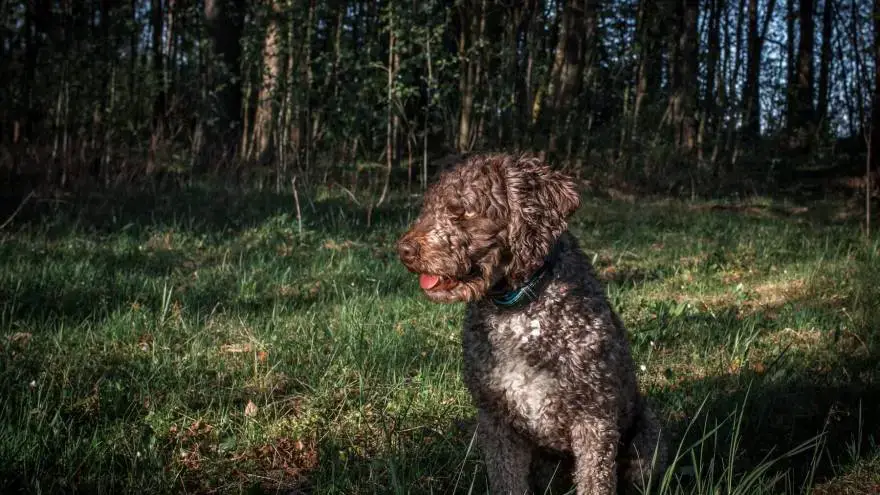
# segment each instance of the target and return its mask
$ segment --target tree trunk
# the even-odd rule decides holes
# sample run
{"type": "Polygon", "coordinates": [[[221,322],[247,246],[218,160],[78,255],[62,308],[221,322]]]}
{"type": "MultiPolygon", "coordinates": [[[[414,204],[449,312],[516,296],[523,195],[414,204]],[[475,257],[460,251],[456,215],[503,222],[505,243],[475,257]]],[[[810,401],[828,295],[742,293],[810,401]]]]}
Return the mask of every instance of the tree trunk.
{"type": "Polygon", "coordinates": [[[813,82],[814,26],[813,9],[815,0],[799,0],[799,18],[800,38],[797,55],[795,89],[796,111],[794,115],[795,119],[793,123],[794,137],[794,146],[798,148],[804,148],[808,146],[811,134],[814,117],[813,92],[813,82]]]}
{"type": "Polygon", "coordinates": [[[507,101],[501,103],[510,105],[502,115],[500,120],[499,143],[505,146],[516,147],[521,137],[520,129],[522,124],[526,121],[523,110],[526,106],[521,103],[526,101],[524,79],[519,76],[522,69],[521,60],[527,48],[520,40],[526,40],[531,12],[528,2],[521,2],[508,9],[507,18],[510,25],[504,36],[507,48],[502,71],[509,85],[504,97],[507,101]]]}
{"type": "Polygon", "coordinates": [[[298,109],[296,113],[297,129],[298,138],[303,149],[304,160],[304,169],[307,173],[311,170],[312,144],[311,114],[312,110],[312,91],[314,75],[312,66],[313,62],[313,49],[312,45],[315,31],[317,0],[310,0],[304,39],[303,41],[305,56],[300,65],[303,73],[301,83],[304,87],[298,105],[298,109]]]}
{"type": "Polygon", "coordinates": [[[165,117],[167,109],[166,82],[165,58],[163,38],[165,16],[162,0],[150,0],[151,26],[152,69],[156,86],[156,90],[152,108],[152,129],[150,141],[150,147],[147,164],[147,175],[155,172],[157,165],[156,161],[160,145],[164,139],[165,129],[165,117]]]}
{"type": "Polygon", "coordinates": [[[875,178],[880,178],[880,0],[874,0],[873,9],[873,19],[874,41],[873,49],[874,61],[874,90],[872,102],[872,108],[871,129],[869,141],[869,163],[875,178]]]}
{"type": "Polygon", "coordinates": [[[468,2],[463,2],[460,8],[460,30],[458,40],[459,84],[459,92],[461,99],[459,113],[458,131],[455,138],[455,149],[462,152],[466,147],[465,141],[470,132],[470,115],[473,104],[473,85],[471,81],[471,64],[468,54],[469,35],[471,31],[470,25],[473,21],[470,15],[468,2]]]}
{"type": "Polygon", "coordinates": [[[34,102],[35,91],[37,87],[36,80],[39,53],[44,44],[43,39],[48,37],[51,47],[65,53],[68,45],[62,42],[61,22],[53,14],[51,0],[25,1],[24,38],[25,48],[21,89],[22,101],[21,108],[17,109],[17,117],[13,134],[13,140],[17,142],[21,139],[35,137],[43,123],[42,113],[36,106],[34,102]]]}
{"type": "Polygon", "coordinates": [[[590,1],[580,1],[570,0],[565,3],[559,25],[559,33],[554,53],[554,58],[547,89],[546,99],[543,109],[549,116],[545,121],[549,135],[548,151],[552,152],[556,151],[559,133],[567,134],[567,122],[571,113],[573,96],[578,93],[583,73],[588,43],[592,42],[596,30],[595,13],[595,5],[590,1]]]}
{"type": "MultiPolygon", "coordinates": [[[[138,78],[136,72],[137,68],[139,36],[138,30],[132,29],[130,33],[129,44],[129,55],[128,94],[129,102],[131,102],[131,115],[134,121],[140,120],[140,112],[141,108],[139,101],[137,81],[138,78]]],[[[128,21],[137,26],[137,16],[138,0],[131,0],[129,14],[130,16],[128,21]]]]}
{"type": "Polygon", "coordinates": [[[797,14],[795,4],[795,0],[786,0],[786,60],[787,64],[786,71],[786,117],[787,127],[791,129],[796,118],[795,113],[796,108],[795,99],[796,62],[795,41],[795,21],[797,14]]]}
{"type": "Polygon", "coordinates": [[[423,191],[427,188],[428,152],[428,138],[430,130],[429,124],[429,120],[433,106],[434,84],[431,39],[431,34],[426,32],[426,38],[425,43],[427,83],[426,88],[426,96],[423,119],[423,128],[422,145],[423,153],[422,160],[421,185],[423,191]]]}
{"type": "Polygon", "coordinates": [[[739,141],[734,139],[737,135],[736,131],[734,103],[739,77],[740,70],[742,66],[742,55],[744,51],[742,45],[744,17],[746,10],[746,0],[739,0],[739,4],[736,10],[736,17],[734,39],[733,43],[729,42],[725,44],[726,57],[732,60],[733,67],[729,74],[730,76],[726,84],[725,107],[728,112],[728,118],[735,121],[728,124],[726,130],[727,132],[725,148],[727,152],[726,155],[730,157],[727,163],[730,166],[734,166],[738,158],[739,148],[739,141]],[[731,53],[731,45],[734,45],[733,53],[731,53]]]}
{"type": "Polygon", "coordinates": [[[760,109],[759,82],[761,54],[761,42],[758,30],[758,0],[748,0],[748,23],[747,62],[746,79],[743,91],[744,115],[744,135],[748,138],[753,138],[758,136],[760,132],[760,109]]]}
{"type": "Polygon", "coordinates": [[[17,143],[31,134],[30,130],[31,124],[28,114],[33,106],[31,102],[35,76],[35,69],[37,62],[37,41],[32,33],[35,22],[36,13],[31,2],[26,2],[23,31],[23,35],[25,47],[24,51],[23,72],[20,90],[22,97],[20,107],[15,109],[15,120],[13,131],[12,142],[17,143]]]}
{"type": "Polygon", "coordinates": [[[166,38],[164,50],[165,56],[165,79],[166,101],[173,105],[174,92],[173,92],[177,70],[178,55],[179,49],[177,41],[178,37],[178,29],[181,33],[185,33],[185,28],[178,19],[176,6],[177,0],[167,0],[166,9],[166,38]]]}
{"type": "MultiPolygon", "coordinates": [[[[386,145],[385,149],[386,159],[386,168],[382,191],[374,206],[377,207],[383,204],[389,192],[391,175],[396,164],[397,130],[396,112],[394,110],[394,93],[397,57],[396,44],[396,37],[393,12],[389,12],[388,39],[387,77],[386,98],[386,145]]],[[[370,226],[372,207],[368,213],[367,225],[370,226]]]]}
{"type": "MultiPolygon", "coordinates": [[[[10,60],[10,54],[7,48],[7,35],[6,30],[0,30],[0,62],[0,88],[8,88],[10,75],[6,70],[6,61],[10,60]]],[[[8,108],[0,108],[0,143],[6,143],[8,136],[9,128],[8,126],[12,120],[10,113],[14,109],[8,108]]]]}
{"type": "Polygon", "coordinates": [[[540,33],[543,23],[544,0],[530,0],[530,17],[527,30],[526,43],[527,57],[524,76],[525,92],[525,101],[523,110],[527,118],[524,128],[524,134],[528,135],[528,140],[532,139],[532,130],[537,121],[541,103],[540,89],[535,87],[535,77],[534,77],[536,61],[540,56],[540,49],[539,45],[540,33]]]}
{"type": "Polygon", "coordinates": [[[242,90],[240,69],[241,41],[246,4],[245,0],[204,0],[204,14],[208,33],[210,37],[214,56],[209,63],[209,82],[212,93],[216,95],[216,104],[212,106],[207,117],[215,120],[211,125],[215,139],[211,140],[212,144],[219,145],[221,152],[226,151],[227,159],[234,151],[235,143],[237,143],[236,134],[241,124],[242,90]]]}
{"type": "Polygon", "coordinates": [[[697,66],[698,36],[697,25],[699,4],[699,0],[680,0],[677,4],[677,17],[680,21],[678,31],[674,40],[672,58],[671,100],[672,118],[674,129],[674,139],[677,148],[689,153],[695,150],[697,133],[697,66]]]}
{"type": "Polygon", "coordinates": [[[708,45],[706,67],[706,89],[703,101],[704,114],[700,128],[700,142],[704,142],[703,134],[707,132],[711,133],[717,119],[716,112],[717,97],[716,88],[717,69],[720,51],[720,21],[723,10],[723,0],[710,0],[707,40],[708,45]]]}
{"type": "Polygon", "coordinates": [[[460,11],[461,19],[461,30],[458,48],[460,67],[460,89],[461,99],[456,147],[459,152],[466,152],[470,150],[473,143],[473,114],[476,90],[482,69],[482,44],[485,31],[486,21],[487,0],[481,0],[479,8],[479,14],[475,16],[473,5],[468,2],[463,3],[460,11]]]}
{"type": "Polygon", "coordinates": [[[718,10],[720,27],[719,42],[721,46],[720,67],[716,79],[716,89],[715,93],[717,102],[715,109],[715,119],[713,145],[710,160],[713,164],[716,175],[720,172],[721,163],[718,159],[724,145],[724,135],[726,118],[728,114],[729,90],[727,84],[729,75],[731,71],[731,23],[730,16],[726,15],[727,7],[726,0],[719,0],[718,10]]]}
{"type": "Polygon", "coordinates": [[[274,0],[271,2],[262,55],[262,80],[259,88],[258,103],[254,120],[254,136],[252,140],[254,148],[252,158],[256,158],[260,164],[269,164],[273,159],[273,137],[273,126],[277,108],[278,86],[281,73],[281,40],[280,27],[282,11],[281,0],[274,0]]]}
{"type": "Polygon", "coordinates": [[[166,104],[164,91],[165,87],[165,59],[163,51],[164,12],[162,0],[151,0],[151,26],[152,66],[154,75],[158,89],[157,95],[154,101],[153,110],[153,120],[154,132],[162,123],[166,104]]]}
{"type": "Polygon", "coordinates": [[[856,0],[850,1],[852,15],[851,30],[850,30],[852,45],[855,49],[853,51],[855,66],[855,76],[852,78],[855,83],[855,98],[857,114],[858,130],[860,134],[866,132],[866,120],[868,111],[865,107],[865,90],[863,85],[870,77],[863,73],[866,63],[862,58],[861,30],[861,17],[859,11],[859,5],[856,0]]]}
{"type": "Polygon", "coordinates": [[[100,22],[99,36],[104,40],[104,45],[101,55],[105,64],[105,73],[101,81],[101,93],[103,100],[97,105],[93,115],[92,144],[92,152],[101,158],[94,161],[93,176],[109,184],[110,162],[112,127],[107,123],[114,108],[115,92],[115,78],[117,67],[115,61],[115,53],[118,48],[116,41],[111,35],[113,22],[112,12],[115,4],[109,0],[101,0],[99,4],[100,22]]]}
{"type": "Polygon", "coordinates": [[[824,128],[828,127],[827,119],[829,86],[829,77],[832,63],[831,42],[831,38],[833,34],[833,0],[825,0],[823,9],[822,28],[822,38],[820,54],[819,81],[817,107],[817,119],[820,125],[824,128]]]}
{"type": "Polygon", "coordinates": [[[639,53],[639,58],[636,75],[630,139],[635,142],[638,138],[641,112],[644,106],[650,103],[656,93],[658,66],[658,62],[661,58],[658,52],[659,45],[656,31],[658,12],[656,0],[640,0],[638,5],[637,18],[637,34],[639,53]]]}
{"type": "Polygon", "coordinates": [[[759,30],[758,17],[758,0],[749,0],[748,11],[748,54],[746,80],[743,93],[745,134],[750,138],[756,138],[760,133],[760,119],[761,115],[760,98],[760,74],[763,46],[775,6],[775,0],[769,0],[765,13],[763,24],[759,30]]]}

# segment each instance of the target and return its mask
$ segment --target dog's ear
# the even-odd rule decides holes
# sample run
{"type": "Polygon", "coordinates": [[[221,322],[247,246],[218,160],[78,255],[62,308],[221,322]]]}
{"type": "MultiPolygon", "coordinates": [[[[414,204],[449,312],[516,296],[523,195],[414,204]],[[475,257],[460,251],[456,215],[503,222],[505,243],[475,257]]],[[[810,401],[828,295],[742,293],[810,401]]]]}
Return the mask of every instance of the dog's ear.
{"type": "Polygon", "coordinates": [[[510,282],[517,284],[524,282],[544,263],[545,259],[550,253],[557,239],[567,228],[567,218],[581,205],[575,181],[563,173],[554,170],[537,158],[529,156],[521,157],[504,157],[502,167],[506,181],[507,195],[510,214],[507,240],[512,256],[507,275],[510,282]]]}

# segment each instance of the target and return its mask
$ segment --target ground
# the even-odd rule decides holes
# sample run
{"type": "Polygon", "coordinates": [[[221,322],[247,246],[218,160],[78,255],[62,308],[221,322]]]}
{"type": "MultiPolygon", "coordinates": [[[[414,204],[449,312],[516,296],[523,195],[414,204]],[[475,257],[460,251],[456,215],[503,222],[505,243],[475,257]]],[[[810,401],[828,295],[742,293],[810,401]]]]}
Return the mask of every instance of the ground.
{"type": "MultiPolygon", "coordinates": [[[[168,492],[403,493],[485,492],[485,477],[472,441],[473,408],[459,376],[461,306],[432,304],[420,295],[416,280],[396,259],[393,243],[416,211],[419,195],[399,195],[370,217],[345,194],[324,190],[300,195],[303,222],[298,221],[292,195],[260,191],[245,192],[205,187],[154,194],[121,192],[33,199],[0,232],[0,491],[168,492]]],[[[709,201],[586,197],[572,225],[630,330],[642,386],[668,424],[678,460],[661,490],[665,493],[801,493],[813,485],[822,493],[880,493],[880,336],[880,241],[863,239],[856,205],[837,199],[805,202],[767,198],[709,201]]]]}

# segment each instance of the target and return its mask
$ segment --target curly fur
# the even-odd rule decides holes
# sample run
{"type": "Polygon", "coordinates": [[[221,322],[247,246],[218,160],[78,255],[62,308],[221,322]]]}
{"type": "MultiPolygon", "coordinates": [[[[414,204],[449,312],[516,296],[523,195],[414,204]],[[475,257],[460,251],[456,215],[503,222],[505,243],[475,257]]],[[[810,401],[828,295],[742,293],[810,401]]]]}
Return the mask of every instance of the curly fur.
{"type": "Polygon", "coordinates": [[[532,157],[496,154],[472,157],[444,174],[427,192],[421,214],[397,245],[400,257],[407,269],[433,280],[422,287],[434,302],[468,302],[463,334],[464,378],[478,409],[478,435],[493,493],[530,493],[530,473],[540,461],[558,456],[570,462],[578,494],[615,494],[621,477],[621,486],[644,486],[646,480],[656,480],[664,470],[666,454],[658,425],[639,392],[625,327],[610,306],[588,260],[567,228],[566,220],[580,205],[574,181],[532,157]],[[519,308],[504,308],[493,303],[488,293],[518,288],[552,258],[545,280],[534,297],[519,308]]]}

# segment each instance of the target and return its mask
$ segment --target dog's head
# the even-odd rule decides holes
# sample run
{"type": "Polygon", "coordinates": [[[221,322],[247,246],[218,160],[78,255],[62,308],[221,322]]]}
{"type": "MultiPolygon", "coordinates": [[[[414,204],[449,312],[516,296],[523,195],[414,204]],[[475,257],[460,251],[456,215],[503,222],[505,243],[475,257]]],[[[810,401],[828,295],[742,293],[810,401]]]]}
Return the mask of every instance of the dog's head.
{"type": "Polygon", "coordinates": [[[481,298],[502,279],[510,288],[520,285],[541,267],[557,239],[567,228],[566,219],[579,207],[579,199],[574,181],[560,172],[555,171],[534,156],[482,155],[470,158],[446,172],[427,191],[419,217],[398,243],[398,253],[403,264],[411,271],[418,274],[421,288],[431,300],[439,302],[471,301],[481,298]]]}

